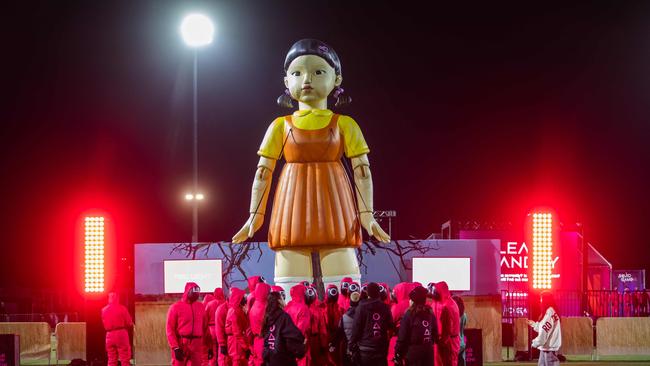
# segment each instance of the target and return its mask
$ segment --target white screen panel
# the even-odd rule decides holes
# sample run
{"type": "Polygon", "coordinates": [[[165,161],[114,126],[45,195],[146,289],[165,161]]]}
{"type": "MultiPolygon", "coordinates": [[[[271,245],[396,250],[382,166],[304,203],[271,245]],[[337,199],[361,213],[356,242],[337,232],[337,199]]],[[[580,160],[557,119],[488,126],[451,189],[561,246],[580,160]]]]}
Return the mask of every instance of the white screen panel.
{"type": "Polygon", "coordinates": [[[222,260],[170,260],[164,262],[164,293],[183,293],[186,282],[196,282],[201,288],[201,292],[213,292],[216,287],[222,287],[222,260]]]}
{"type": "Polygon", "coordinates": [[[436,282],[445,281],[448,285],[450,291],[467,291],[471,290],[471,265],[469,257],[458,258],[448,257],[434,257],[430,258],[413,258],[413,282],[420,282],[424,286],[431,282],[436,282]]]}

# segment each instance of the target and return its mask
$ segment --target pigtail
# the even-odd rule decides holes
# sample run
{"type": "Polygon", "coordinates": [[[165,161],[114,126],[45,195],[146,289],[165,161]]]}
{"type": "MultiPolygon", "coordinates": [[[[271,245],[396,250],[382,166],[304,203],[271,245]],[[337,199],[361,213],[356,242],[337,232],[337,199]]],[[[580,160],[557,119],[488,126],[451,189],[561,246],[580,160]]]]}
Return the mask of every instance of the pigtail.
{"type": "Polygon", "coordinates": [[[285,89],[284,93],[277,98],[277,104],[282,107],[289,108],[294,108],[293,101],[288,89],[285,89]]]}
{"type": "Polygon", "coordinates": [[[350,96],[344,95],[344,90],[341,86],[337,86],[332,94],[332,97],[336,99],[335,106],[336,107],[340,107],[351,103],[352,99],[350,96]]]}

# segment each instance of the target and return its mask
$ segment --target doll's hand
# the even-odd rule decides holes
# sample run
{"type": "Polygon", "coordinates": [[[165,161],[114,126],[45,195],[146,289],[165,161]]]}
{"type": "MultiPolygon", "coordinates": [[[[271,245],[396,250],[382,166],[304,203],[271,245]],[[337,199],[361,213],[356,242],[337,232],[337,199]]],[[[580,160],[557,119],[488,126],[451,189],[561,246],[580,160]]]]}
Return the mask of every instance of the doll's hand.
{"type": "Polygon", "coordinates": [[[247,238],[253,237],[254,233],[262,226],[264,220],[264,216],[258,213],[256,214],[252,213],[249,218],[240,230],[233,236],[232,241],[234,243],[240,243],[244,242],[247,238]]]}
{"type": "Polygon", "coordinates": [[[365,228],[369,235],[374,237],[381,242],[388,243],[390,242],[390,237],[380,226],[373,216],[371,212],[361,212],[360,217],[361,225],[365,228]]]}

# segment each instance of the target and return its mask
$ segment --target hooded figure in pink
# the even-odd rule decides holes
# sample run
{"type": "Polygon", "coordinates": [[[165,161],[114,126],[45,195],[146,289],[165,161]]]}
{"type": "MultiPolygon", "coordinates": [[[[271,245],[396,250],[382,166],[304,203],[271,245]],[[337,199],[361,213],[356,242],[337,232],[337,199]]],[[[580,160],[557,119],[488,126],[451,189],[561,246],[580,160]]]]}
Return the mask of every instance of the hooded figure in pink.
{"type": "Polygon", "coordinates": [[[215,327],[214,325],[216,339],[219,350],[217,358],[219,366],[231,366],[232,364],[230,357],[228,353],[228,338],[225,327],[227,314],[229,309],[229,304],[226,300],[225,302],[218,306],[215,312],[215,327]]]}
{"type": "MultiPolygon", "coordinates": [[[[208,324],[209,331],[211,338],[211,346],[213,355],[218,355],[217,345],[216,326],[216,311],[218,307],[226,301],[222,288],[215,288],[212,296],[212,300],[207,302],[205,301],[208,299],[208,295],[206,295],[206,300],[203,300],[206,305],[206,313],[208,324]]],[[[210,358],[209,365],[212,366],[216,366],[217,362],[217,357],[210,358]]]]}
{"type": "Polygon", "coordinates": [[[108,357],[108,366],[113,366],[117,365],[118,357],[122,365],[129,365],[131,356],[129,337],[127,329],[133,326],[133,321],[126,307],[119,303],[119,295],[114,292],[110,292],[108,298],[108,304],[101,310],[101,316],[106,335],[105,345],[108,357]]]}
{"type": "Polygon", "coordinates": [[[265,283],[265,281],[264,277],[260,276],[252,276],[247,279],[248,287],[248,291],[249,293],[247,297],[247,312],[249,312],[255,300],[253,295],[254,295],[256,287],[259,283],[265,283]]]}
{"type": "Polygon", "coordinates": [[[208,304],[214,300],[214,295],[209,293],[204,296],[203,303],[206,310],[205,315],[207,319],[208,323],[208,328],[207,337],[210,337],[206,352],[210,352],[203,355],[203,359],[202,366],[208,366],[210,362],[214,361],[214,339],[212,336],[210,321],[210,316],[208,312],[207,313],[207,308],[208,304]]]}
{"type": "Polygon", "coordinates": [[[268,294],[271,292],[271,287],[267,284],[262,282],[257,284],[253,293],[253,303],[248,314],[250,322],[250,326],[253,337],[253,347],[252,356],[249,362],[249,366],[261,366],[263,363],[264,339],[262,335],[262,324],[263,324],[267,301],[268,294]]]}
{"type": "MultiPolygon", "coordinates": [[[[415,286],[413,283],[403,282],[397,284],[393,289],[396,301],[391,308],[391,312],[394,324],[397,329],[399,328],[401,319],[410,306],[409,294],[415,286]]],[[[393,365],[394,352],[397,341],[397,335],[394,335],[390,340],[388,354],[388,364],[393,365]]]]}
{"type": "MultiPolygon", "coordinates": [[[[306,339],[309,339],[309,333],[311,322],[309,309],[305,301],[306,286],[299,284],[292,287],[290,291],[291,300],[284,310],[288,313],[296,326],[301,332],[306,339]]],[[[310,364],[310,354],[309,349],[306,349],[306,355],[302,359],[298,360],[298,366],[305,366],[310,364]]]]}
{"type": "Polygon", "coordinates": [[[437,348],[441,365],[446,366],[456,366],[458,362],[458,354],[460,350],[460,340],[459,336],[460,330],[460,315],[458,306],[451,296],[447,283],[442,281],[435,284],[435,292],[433,296],[436,307],[434,310],[438,309],[437,315],[439,315],[439,330],[440,338],[437,344],[437,348]]]}
{"type": "Polygon", "coordinates": [[[350,303],[349,296],[350,295],[349,286],[352,282],[353,284],[353,279],[349,277],[345,277],[341,280],[340,287],[340,295],[338,299],[338,303],[341,308],[343,308],[344,312],[348,310],[350,306],[350,303]]]}
{"type": "Polygon", "coordinates": [[[308,332],[310,336],[307,340],[307,348],[309,352],[309,365],[327,365],[328,342],[325,307],[318,298],[318,294],[316,288],[312,285],[307,287],[305,294],[305,302],[309,310],[310,324],[310,328],[308,332]]]}
{"type": "Polygon", "coordinates": [[[271,287],[271,292],[276,292],[280,293],[281,296],[283,300],[286,300],[286,297],[285,292],[283,288],[279,286],[274,286],[276,285],[272,286],[271,287]]]}
{"type": "Polygon", "coordinates": [[[229,307],[225,324],[225,330],[227,335],[228,351],[233,366],[244,366],[248,364],[248,358],[251,352],[250,347],[250,331],[249,320],[244,310],[246,306],[245,297],[245,292],[237,288],[232,288],[229,303],[229,307]]]}
{"type": "Polygon", "coordinates": [[[201,365],[204,359],[203,355],[208,352],[210,339],[208,333],[207,317],[205,315],[205,306],[198,299],[200,292],[199,286],[193,282],[188,282],[185,286],[185,290],[181,300],[171,305],[167,317],[166,332],[169,345],[172,351],[172,366],[185,366],[188,361],[193,365],[201,365]]]}
{"type": "Polygon", "coordinates": [[[325,333],[328,346],[328,358],[327,365],[340,365],[342,362],[342,355],[339,351],[344,348],[345,344],[338,335],[339,327],[342,318],[345,311],[339,304],[340,294],[336,284],[328,284],[326,291],[326,299],[322,309],[325,316],[325,333]]]}
{"type": "Polygon", "coordinates": [[[260,276],[250,276],[247,281],[248,285],[248,289],[251,294],[254,293],[257,284],[261,283],[265,283],[265,281],[264,277],[260,276]]]}

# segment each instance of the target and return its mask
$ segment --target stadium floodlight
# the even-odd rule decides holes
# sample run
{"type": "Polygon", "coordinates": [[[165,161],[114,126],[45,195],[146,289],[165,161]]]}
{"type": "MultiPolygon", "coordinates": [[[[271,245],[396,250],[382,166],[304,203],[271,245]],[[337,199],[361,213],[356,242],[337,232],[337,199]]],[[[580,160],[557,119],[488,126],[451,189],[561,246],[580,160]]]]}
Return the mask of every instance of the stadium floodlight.
{"type": "Polygon", "coordinates": [[[197,111],[198,107],[198,49],[204,46],[211,44],[214,38],[215,28],[210,18],[202,14],[195,13],[188,15],[181,21],[180,32],[183,39],[186,44],[194,49],[193,78],[193,191],[192,195],[187,194],[185,199],[192,202],[192,242],[198,242],[198,202],[204,198],[202,194],[197,193],[198,189],[198,115],[197,111]]]}
{"type": "Polygon", "coordinates": [[[180,28],[180,32],[183,39],[186,44],[191,47],[200,47],[208,45],[213,41],[215,29],[213,24],[209,17],[202,14],[198,14],[194,13],[186,16],[182,21],[180,28]]]}

